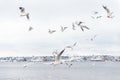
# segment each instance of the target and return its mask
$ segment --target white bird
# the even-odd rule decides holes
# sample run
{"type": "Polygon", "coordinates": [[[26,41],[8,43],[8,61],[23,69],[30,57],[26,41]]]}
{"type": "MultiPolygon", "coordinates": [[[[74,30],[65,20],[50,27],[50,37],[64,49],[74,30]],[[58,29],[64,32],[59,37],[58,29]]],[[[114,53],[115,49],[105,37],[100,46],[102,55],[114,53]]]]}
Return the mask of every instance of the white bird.
{"type": "Polygon", "coordinates": [[[95,19],[98,19],[102,17],[102,16],[99,15],[99,12],[95,11],[94,10],[94,15],[90,17],[92,18],[95,19]]]}
{"type": "Polygon", "coordinates": [[[60,59],[61,56],[65,50],[65,47],[58,55],[58,52],[55,60],[52,64],[56,64],[54,65],[58,64],[62,64],[64,62],[61,60],[60,59]]]}
{"type": "Polygon", "coordinates": [[[102,6],[107,13],[107,18],[113,18],[114,16],[113,17],[113,12],[110,11],[107,7],[107,6],[102,5],[102,6]]]}
{"type": "Polygon", "coordinates": [[[25,12],[25,8],[23,7],[19,7],[21,14],[20,16],[27,16],[25,17],[29,20],[30,19],[29,15],[30,14],[25,12]]]}
{"type": "Polygon", "coordinates": [[[29,26],[29,31],[33,30],[33,27],[29,26]]]}
{"type": "Polygon", "coordinates": [[[48,32],[51,34],[57,31],[55,30],[50,30],[50,28],[48,32]]]}
{"type": "Polygon", "coordinates": [[[33,64],[31,63],[27,63],[23,65],[23,68],[25,68],[33,64]]]}
{"type": "Polygon", "coordinates": [[[80,27],[83,32],[84,30],[84,28],[89,30],[90,28],[84,25],[81,25],[80,27]]]}
{"type": "Polygon", "coordinates": [[[76,41],[74,44],[70,46],[66,46],[66,48],[71,48],[73,51],[74,46],[75,47],[77,43],[76,41]]]}
{"type": "Polygon", "coordinates": [[[91,16],[92,19],[97,19],[102,18],[102,16],[91,16]]]}
{"type": "Polygon", "coordinates": [[[95,35],[89,40],[93,41],[97,36],[98,35],[95,35]]]}
{"type": "Polygon", "coordinates": [[[61,25],[61,32],[65,31],[68,27],[62,27],[61,25]]]}

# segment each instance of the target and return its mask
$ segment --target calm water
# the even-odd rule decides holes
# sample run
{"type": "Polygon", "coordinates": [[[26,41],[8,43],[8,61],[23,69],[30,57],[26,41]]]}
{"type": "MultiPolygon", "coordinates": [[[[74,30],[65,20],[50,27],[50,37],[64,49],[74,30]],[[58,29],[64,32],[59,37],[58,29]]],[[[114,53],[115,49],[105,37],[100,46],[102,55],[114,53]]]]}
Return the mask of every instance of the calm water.
{"type": "Polygon", "coordinates": [[[73,63],[73,65],[69,68],[68,66],[64,64],[55,66],[47,64],[41,63],[0,63],[0,80],[120,80],[120,63],[114,62],[75,62],[77,63],[73,63]],[[25,64],[27,64],[27,67],[24,67],[25,64]]]}

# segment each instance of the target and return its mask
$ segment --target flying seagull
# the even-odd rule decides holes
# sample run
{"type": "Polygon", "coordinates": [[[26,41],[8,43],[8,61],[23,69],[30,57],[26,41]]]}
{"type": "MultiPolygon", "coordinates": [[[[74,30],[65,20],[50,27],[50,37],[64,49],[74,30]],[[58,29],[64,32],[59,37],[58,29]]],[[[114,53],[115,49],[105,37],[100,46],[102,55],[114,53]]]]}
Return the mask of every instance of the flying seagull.
{"type": "Polygon", "coordinates": [[[94,14],[98,14],[98,12],[96,11],[94,11],[94,14]]]}
{"type": "Polygon", "coordinates": [[[65,49],[65,47],[59,54],[58,52],[55,60],[56,61],[51,64],[62,64],[63,63],[60,59],[61,55],[64,53],[65,49]]]}
{"type": "Polygon", "coordinates": [[[33,27],[29,26],[29,30],[28,31],[34,30],[33,29],[33,27]]]}
{"type": "Polygon", "coordinates": [[[114,13],[110,11],[107,7],[107,6],[102,5],[102,6],[107,13],[107,18],[112,18],[115,17],[111,15],[114,13]]]}
{"type": "Polygon", "coordinates": [[[65,31],[68,27],[62,27],[61,25],[61,32],[65,31]]]}
{"type": "Polygon", "coordinates": [[[94,12],[93,14],[95,15],[91,16],[91,18],[96,19],[98,19],[102,17],[102,16],[99,15],[99,12],[95,11],[94,12]]]}
{"type": "Polygon", "coordinates": [[[84,28],[89,30],[90,28],[84,25],[81,25],[80,27],[83,32],[84,30],[84,28]]]}
{"type": "Polygon", "coordinates": [[[91,18],[96,19],[98,19],[102,17],[103,16],[91,16],[91,18]]]}
{"type": "Polygon", "coordinates": [[[48,32],[51,34],[57,31],[55,30],[50,30],[50,28],[48,32]]]}
{"type": "Polygon", "coordinates": [[[20,16],[27,16],[25,17],[29,20],[30,19],[29,15],[30,14],[25,12],[25,8],[23,7],[19,7],[21,14],[20,16]]]}
{"type": "Polygon", "coordinates": [[[98,35],[95,35],[89,40],[93,41],[97,36],[98,35]]]}
{"type": "Polygon", "coordinates": [[[74,44],[70,46],[66,46],[66,48],[71,48],[73,51],[73,47],[75,47],[77,43],[76,41],[74,44]]]}
{"type": "Polygon", "coordinates": [[[96,19],[98,19],[102,17],[103,16],[97,16],[96,19]]]}

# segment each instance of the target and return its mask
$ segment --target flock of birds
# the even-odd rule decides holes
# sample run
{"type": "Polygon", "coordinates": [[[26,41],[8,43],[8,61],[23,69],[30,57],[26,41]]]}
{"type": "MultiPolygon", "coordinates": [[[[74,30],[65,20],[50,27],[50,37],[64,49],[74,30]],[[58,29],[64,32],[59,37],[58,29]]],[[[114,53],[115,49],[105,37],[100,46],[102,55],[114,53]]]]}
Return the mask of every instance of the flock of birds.
{"type": "MultiPolygon", "coordinates": [[[[26,17],[28,21],[29,19],[30,21],[30,16],[28,12],[26,12],[24,7],[19,7],[20,13],[21,18],[22,17],[26,17]]],[[[29,26],[29,30],[28,28],[29,31],[33,30],[33,27],[29,26]]]]}
{"type": "MultiPolygon", "coordinates": [[[[85,28],[86,29],[89,30],[90,28],[83,24],[85,22],[79,21],[77,23],[77,21],[74,23],[72,23],[72,29],[75,30],[76,30],[77,25],[79,28],[80,26],[80,28],[83,32],[85,28]]],[[[30,21],[30,14],[27,12],[26,12],[24,7],[19,7],[20,12],[21,12],[20,16],[22,17],[26,17],[28,21],[29,19],[30,21]]],[[[113,18],[114,16],[113,17],[113,12],[110,11],[107,6],[102,5],[103,9],[107,12],[106,13],[107,18],[113,18]]],[[[93,16],[91,16],[91,18],[96,19],[102,18],[104,16],[98,15],[100,13],[97,11],[95,11],[93,16]]],[[[67,27],[60,26],[61,28],[61,32],[63,32],[67,29],[69,28],[67,27]]],[[[56,32],[56,30],[48,29],[48,33],[50,33],[51,34],[56,32]]],[[[29,31],[33,30],[33,27],[29,26],[29,30],[28,28],[29,31]]]]}
{"type": "MultiPolygon", "coordinates": [[[[106,17],[109,18],[113,18],[114,17],[113,12],[109,11],[111,10],[107,8],[109,7],[102,5],[103,8],[106,12],[106,17]]],[[[91,16],[91,18],[96,19],[102,18],[103,16],[98,14],[100,13],[97,11],[95,11],[94,14],[94,16],[91,16]]]]}
{"type": "MultiPolygon", "coordinates": [[[[79,21],[77,23],[77,21],[74,23],[72,23],[72,30],[76,30],[76,27],[80,27],[80,28],[84,33],[84,29],[85,29],[89,30],[90,28],[83,24],[85,22],[79,21]]],[[[60,31],[63,32],[67,29],[69,28],[67,27],[59,26],[61,27],[60,31]]],[[[49,29],[48,33],[49,32],[51,34],[56,32],[56,30],[49,29]]]]}
{"type": "MultiPolygon", "coordinates": [[[[65,52],[66,48],[69,48],[73,50],[74,46],[75,47],[77,43],[76,41],[73,45],[67,46],[59,52],[57,50],[52,53],[55,57],[55,61],[51,64],[62,64],[63,63],[60,58],[61,58],[61,55],[65,52]]],[[[84,24],[86,23],[81,21],[75,21],[77,22],[73,22],[71,26],[73,27],[70,29],[75,30],[76,30],[76,27],[80,27],[81,31],[85,32],[83,31],[88,30],[90,30],[90,28],[84,24]]],[[[22,17],[26,17],[29,22],[30,19],[30,14],[27,12],[26,12],[24,7],[19,7],[20,12],[20,16],[22,17]]],[[[106,18],[113,18],[114,16],[113,17],[113,12],[110,11],[107,6],[102,5],[102,7],[106,12],[106,18]]],[[[99,12],[95,11],[93,16],[90,17],[93,19],[98,19],[104,17],[100,15],[99,16],[99,12]]],[[[63,32],[69,28],[65,26],[64,28],[64,26],[60,26],[61,30],[60,28],[61,32],[63,32]]],[[[52,29],[48,29],[48,33],[51,34],[55,33],[56,32],[58,31],[52,29]]],[[[90,40],[93,41],[97,36],[98,35],[94,35],[90,40]]],[[[34,28],[31,26],[30,25],[28,31],[32,31],[34,28]]],[[[72,64],[68,65],[71,66],[72,66],[72,64]]]]}
{"type": "MultiPolygon", "coordinates": [[[[62,50],[58,53],[59,52],[55,51],[52,53],[56,55],[55,63],[54,61],[52,64],[61,64],[65,61],[60,60],[61,55],[63,54],[66,49],[67,48],[71,48],[73,51],[73,47],[76,46],[77,42],[76,41],[73,45],[69,46],[67,46],[62,50]]],[[[72,23],[72,29],[75,30],[76,30],[76,27],[80,27],[80,29],[84,32],[85,29],[90,30],[90,28],[83,24],[85,23],[81,21],[76,22],[78,21],[74,22],[76,23],[72,23]]],[[[102,6],[104,10],[105,10],[107,14],[106,15],[107,18],[113,18],[114,16],[113,17],[113,12],[110,11],[107,7],[108,6],[103,6],[105,5],[102,6]]],[[[98,15],[97,14],[99,13],[96,11],[95,10],[94,15],[97,15],[98,16],[91,16],[91,18],[96,19],[102,18],[104,16],[98,15]]],[[[61,32],[65,31],[68,27],[62,27],[61,25],[61,32]]],[[[92,41],[99,35],[95,35],[91,38],[89,39],[92,41]]],[[[50,30],[49,28],[49,33],[51,34],[57,31],[55,30],[50,30]]],[[[71,65],[73,64],[69,64],[69,67],[73,66],[71,65]]],[[[68,65],[67,62],[66,65],[68,65]]]]}

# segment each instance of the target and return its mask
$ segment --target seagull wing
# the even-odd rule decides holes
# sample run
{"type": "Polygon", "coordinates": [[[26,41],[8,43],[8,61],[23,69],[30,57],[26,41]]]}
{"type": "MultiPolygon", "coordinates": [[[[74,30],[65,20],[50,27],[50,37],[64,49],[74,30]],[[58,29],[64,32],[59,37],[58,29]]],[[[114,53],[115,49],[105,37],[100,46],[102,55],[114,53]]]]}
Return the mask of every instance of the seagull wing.
{"type": "Polygon", "coordinates": [[[64,27],[64,30],[68,28],[69,27],[64,27]]]}
{"type": "Polygon", "coordinates": [[[56,32],[56,30],[52,30],[52,33],[56,32]]]}
{"type": "Polygon", "coordinates": [[[72,45],[75,46],[76,46],[77,42],[76,42],[72,45]]]}
{"type": "Polygon", "coordinates": [[[28,12],[26,15],[27,20],[28,19],[29,20],[30,19],[29,14],[28,12]]]}
{"type": "Polygon", "coordinates": [[[50,29],[47,31],[51,34],[57,31],[55,30],[50,30],[50,29]]]}
{"type": "Polygon", "coordinates": [[[30,26],[29,28],[29,32],[30,31],[34,28],[30,26]]]}
{"type": "Polygon", "coordinates": [[[80,26],[81,30],[84,31],[83,26],[80,26]]]}
{"type": "Polygon", "coordinates": [[[25,12],[25,8],[21,7],[19,7],[19,8],[22,14],[23,13],[25,12]]]}
{"type": "Polygon", "coordinates": [[[73,22],[72,25],[72,29],[75,30],[75,26],[73,22]]]}
{"type": "Polygon", "coordinates": [[[86,26],[81,26],[89,30],[90,28],[86,26]]]}
{"type": "Polygon", "coordinates": [[[102,7],[106,10],[107,13],[110,13],[110,11],[107,7],[103,5],[102,7]]]}
{"type": "Polygon", "coordinates": [[[57,56],[57,60],[61,59],[60,58],[60,57],[65,50],[64,48],[57,56]]]}

